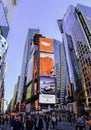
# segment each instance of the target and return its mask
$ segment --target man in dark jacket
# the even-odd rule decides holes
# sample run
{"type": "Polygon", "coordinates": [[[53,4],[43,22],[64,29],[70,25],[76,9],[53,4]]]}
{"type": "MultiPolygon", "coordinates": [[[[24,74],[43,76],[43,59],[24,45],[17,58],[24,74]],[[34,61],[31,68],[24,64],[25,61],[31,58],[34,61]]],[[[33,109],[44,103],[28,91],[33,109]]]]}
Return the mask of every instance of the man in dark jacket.
{"type": "Polygon", "coordinates": [[[39,113],[38,115],[37,113],[36,118],[34,122],[34,124],[35,130],[42,130],[43,128],[43,122],[42,117],[41,119],[39,113]]]}
{"type": "Polygon", "coordinates": [[[20,117],[18,117],[17,116],[15,125],[14,130],[23,130],[23,127],[20,117]]]}
{"type": "Polygon", "coordinates": [[[26,130],[32,130],[33,128],[33,121],[31,115],[29,115],[27,120],[26,123],[26,130]]]}

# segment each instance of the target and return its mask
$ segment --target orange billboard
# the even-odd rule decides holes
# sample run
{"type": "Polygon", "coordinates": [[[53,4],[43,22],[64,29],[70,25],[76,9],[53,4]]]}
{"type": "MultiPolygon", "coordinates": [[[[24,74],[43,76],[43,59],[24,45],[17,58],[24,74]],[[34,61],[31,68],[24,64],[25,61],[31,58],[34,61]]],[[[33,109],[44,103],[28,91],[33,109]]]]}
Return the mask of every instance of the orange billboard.
{"type": "Polygon", "coordinates": [[[41,51],[40,56],[40,75],[43,76],[55,76],[54,71],[54,60],[53,56],[55,55],[48,53],[42,53],[41,51]]]}
{"type": "Polygon", "coordinates": [[[49,52],[53,52],[53,46],[52,39],[48,38],[40,38],[40,45],[39,43],[40,48],[39,46],[40,51],[49,52]]]}

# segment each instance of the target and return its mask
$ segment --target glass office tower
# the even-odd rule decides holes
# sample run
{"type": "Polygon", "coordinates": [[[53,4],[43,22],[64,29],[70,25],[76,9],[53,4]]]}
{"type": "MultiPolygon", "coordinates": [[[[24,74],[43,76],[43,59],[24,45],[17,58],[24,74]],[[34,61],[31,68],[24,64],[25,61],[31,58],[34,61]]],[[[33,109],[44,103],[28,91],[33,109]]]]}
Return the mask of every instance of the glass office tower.
{"type": "Polygon", "coordinates": [[[76,7],[70,6],[69,7],[62,20],[58,20],[58,23],[60,30],[61,31],[64,44],[66,53],[68,66],[69,72],[70,82],[74,85],[74,89],[75,99],[77,102],[78,107],[78,111],[82,110],[86,109],[84,110],[90,109],[91,105],[91,68],[91,8],[83,5],[78,4],[76,7]]]}
{"type": "MultiPolygon", "coordinates": [[[[1,41],[3,36],[4,39],[6,39],[9,31],[9,26],[7,18],[5,11],[3,2],[1,0],[0,3],[0,35],[1,35],[0,39],[1,37],[0,42],[0,53],[4,47],[4,45],[3,47],[1,41]]],[[[5,62],[5,59],[6,53],[3,58],[0,59],[0,112],[2,113],[3,112],[4,104],[4,99],[3,101],[4,97],[4,81],[6,70],[6,66],[7,66],[5,62]]]]}
{"type": "Polygon", "coordinates": [[[34,35],[37,33],[39,33],[39,29],[30,29],[29,28],[28,33],[25,44],[23,58],[21,71],[19,83],[19,87],[17,99],[17,102],[21,102],[23,96],[24,90],[23,91],[25,84],[26,86],[26,77],[28,69],[28,65],[30,58],[31,54],[30,56],[31,51],[31,47],[30,49],[33,39],[34,35]]]}
{"type": "Polygon", "coordinates": [[[63,43],[62,43],[59,41],[55,39],[53,39],[54,52],[55,66],[56,76],[57,90],[57,104],[65,104],[66,102],[67,91],[66,90],[66,83],[68,83],[68,78],[67,67],[65,53],[64,47],[63,43]]]}
{"type": "Polygon", "coordinates": [[[6,13],[9,24],[10,24],[13,14],[14,10],[14,6],[17,4],[18,0],[2,0],[2,1],[4,4],[5,13],[6,13]]]}

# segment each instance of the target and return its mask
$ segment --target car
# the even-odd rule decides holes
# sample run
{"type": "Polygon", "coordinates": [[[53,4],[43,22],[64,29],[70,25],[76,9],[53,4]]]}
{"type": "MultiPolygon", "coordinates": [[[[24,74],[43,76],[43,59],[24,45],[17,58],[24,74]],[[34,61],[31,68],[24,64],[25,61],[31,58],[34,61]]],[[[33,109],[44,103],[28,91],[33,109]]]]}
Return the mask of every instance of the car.
{"type": "Polygon", "coordinates": [[[48,91],[52,91],[53,89],[53,88],[49,86],[45,86],[41,88],[43,90],[47,92],[48,91]]]}

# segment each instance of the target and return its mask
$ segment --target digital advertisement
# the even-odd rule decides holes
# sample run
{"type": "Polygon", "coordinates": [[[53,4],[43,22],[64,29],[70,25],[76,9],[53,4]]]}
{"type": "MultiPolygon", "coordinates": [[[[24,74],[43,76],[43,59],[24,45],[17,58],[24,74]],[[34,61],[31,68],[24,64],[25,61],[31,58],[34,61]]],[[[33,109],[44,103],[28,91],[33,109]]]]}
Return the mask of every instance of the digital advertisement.
{"type": "Polygon", "coordinates": [[[41,75],[44,76],[55,76],[54,69],[54,54],[46,53],[40,53],[40,77],[41,75]]]}
{"type": "Polygon", "coordinates": [[[52,39],[46,38],[40,38],[40,45],[39,43],[40,47],[40,51],[49,52],[53,52],[53,46],[52,39]]]}

